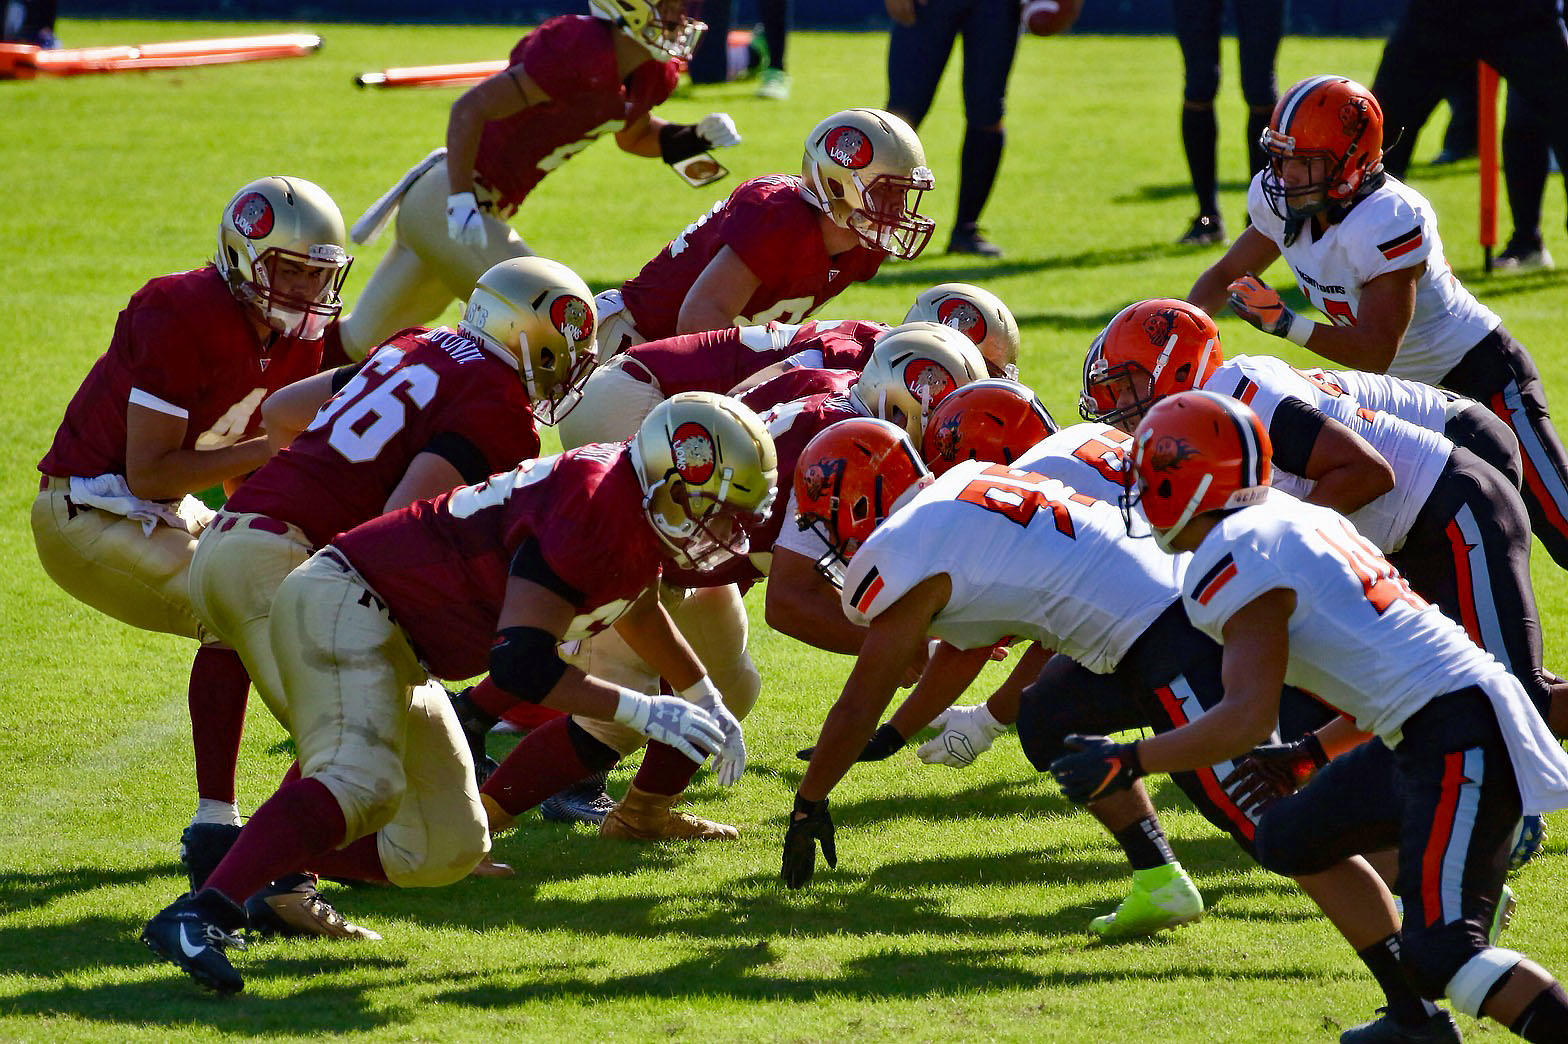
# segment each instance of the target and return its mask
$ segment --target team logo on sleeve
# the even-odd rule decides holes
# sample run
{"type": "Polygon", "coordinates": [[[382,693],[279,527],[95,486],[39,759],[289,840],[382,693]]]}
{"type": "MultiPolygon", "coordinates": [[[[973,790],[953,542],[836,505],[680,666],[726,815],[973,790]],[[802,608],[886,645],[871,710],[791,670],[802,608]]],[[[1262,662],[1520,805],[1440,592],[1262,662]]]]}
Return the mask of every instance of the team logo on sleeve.
{"type": "Polygon", "coordinates": [[[962,298],[952,298],[945,301],[938,307],[937,316],[939,322],[962,333],[977,345],[984,340],[987,334],[987,325],[984,317],[972,303],[962,298]]]}
{"type": "Polygon", "coordinates": [[[944,368],[928,358],[916,358],[905,367],[903,378],[906,386],[912,395],[926,403],[935,403],[956,389],[957,385],[952,375],[944,368]]]}
{"type": "Polygon", "coordinates": [[[809,466],[801,477],[808,497],[814,501],[837,489],[845,466],[845,461],[841,459],[821,460],[809,466]]]}
{"type": "Polygon", "coordinates": [[[1155,442],[1150,458],[1150,463],[1154,470],[1163,472],[1176,470],[1186,460],[1198,455],[1198,451],[1183,439],[1171,436],[1163,436],[1155,442]]]}
{"type": "Polygon", "coordinates": [[[234,203],[231,214],[232,221],[236,229],[248,239],[264,239],[273,229],[275,218],[273,208],[265,196],[259,192],[249,192],[234,203]]]}
{"type": "Polygon", "coordinates": [[[873,149],[869,140],[859,129],[849,126],[839,126],[830,130],[825,139],[825,148],[830,158],[839,165],[848,169],[856,170],[866,167],[873,159],[873,149]]]}
{"type": "Polygon", "coordinates": [[[691,485],[702,485],[712,476],[716,461],[716,452],[713,438],[708,430],[696,422],[688,421],[676,428],[671,438],[672,457],[676,470],[684,481],[691,485]]]}
{"type": "Polygon", "coordinates": [[[593,335],[593,323],[590,310],[586,302],[574,296],[562,295],[552,302],[550,310],[551,323],[571,342],[575,343],[590,339],[593,335]]]}
{"type": "Polygon", "coordinates": [[[1178,316],[1177,310],[1172,308],[1164,308],[1153,312],[1144,319],[1143,328],[1149,337],[1151,344],[1162,347],[1168,342],[1173,333],[1178,316]]]}

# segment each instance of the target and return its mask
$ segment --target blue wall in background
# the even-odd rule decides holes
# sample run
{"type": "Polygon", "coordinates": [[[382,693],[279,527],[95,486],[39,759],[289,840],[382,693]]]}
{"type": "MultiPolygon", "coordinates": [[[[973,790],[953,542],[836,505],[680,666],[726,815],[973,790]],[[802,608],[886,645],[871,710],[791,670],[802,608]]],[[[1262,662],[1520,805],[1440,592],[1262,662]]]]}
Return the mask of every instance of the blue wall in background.
{"type": "MultiPolygon", "coordinates": [[[[531,25],[553,14],[585,11],[586,3],[539,0],[454,0],[435,10],[428,0],[144,0],[70,0],[65,6],[67,16],[289,21],[531,25]]],[[[1385,35],[1405,6],[1406,0],[1318,0],[1288,5],[1287,32],[1312,35],[1385,35]]],[[[1086,0],[1078,31],[1101,33],[1165,33],[1171,29],[1171,14],[1169,0],[1086,0]]],[[[885,28],[888,23],[881,0],[795,0],[795,24],[801,28],[885,28]]],[[[737,0],[736,26],[755,22],[755,0],[737,0]]],[[[1251,0],[1228,0],[1233,4],[1251,0]]]]}

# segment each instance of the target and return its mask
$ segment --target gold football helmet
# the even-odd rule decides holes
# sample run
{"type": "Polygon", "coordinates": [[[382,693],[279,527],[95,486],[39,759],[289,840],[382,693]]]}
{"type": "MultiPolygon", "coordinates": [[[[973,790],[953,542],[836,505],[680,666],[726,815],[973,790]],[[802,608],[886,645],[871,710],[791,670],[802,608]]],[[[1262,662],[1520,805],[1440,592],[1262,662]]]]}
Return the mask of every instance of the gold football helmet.
{"type": "Polygon", "coordinates": [[[706,24],[687,15],[685,0],[590,0],[590,9],[594,16],[610,22],[644,47],[659,61],[689,61],[702,34],[707,28],[706,24]]]}
{"type": "Polygon", "coordinates": [[[935,322],[958,330],[976,344],[985,360],[989,376],[1018,380],[1017,361],[1021,344],[1016,320],[1005,304],[993,294],[977,286],[964,283],[943,283],[922,292],[904,318],[905,323],[920,321],[935,322]]]}
{"type": "Polygon", "coordinates": [[[583,384],[597,362],[594,350],[597,319],[594,295],[573,271],[559,262],[533,256],[509,259],[496,264],[480,277],[469,299],[459,328],[499,349],[515,360],[537,417],[545,424],[555,425],[577,404],[583,384]]]}
{"type": "Polygon", "coordinates": [[[757,414],[736,399],[707,392],[681,392],[653,408],[630,443],[630,451],[644,494],[644,512],[678,567],[706,572],[749,550],[748,529],[760,523],[771,510],[777,491],[777,459],[773,441],[757,414]]]}
{"type": "Polygon", "coordinates": [[[346,252],[345,224],[338,208],[329,195],[317,185],[300,178],[272,176],[244,185],[225,207],[220,223],[215,265],[238,299],[257,308],[271,327],[288,336],[312,340],[321,338],[328,323],[340,313],[342,304],[339,294],[353,258],[346,252]]]}
{"type": "Polygon", "coordinates": [[[925,248],[934,230],[934,221],[918,212],[923,193],[932,189],[935,183],[917,134],[903,119],[882,110],[859,108],[842,111],[817,124],[806,140],[803,167],[803,195],[839,225],[855,232],[865,244],[904,259],[914,258],[925,248]]]}
{"type": "Polygon", "coordinates": [[[861,376],[852,387],[853,393],[872,415],[904,427],[914,445],[920,445],[926,416],[952,391],[986,376],[985,360],[973,342],[950,326],[929,322],[911,322],[892,329],[878,338],[861,376]]]}

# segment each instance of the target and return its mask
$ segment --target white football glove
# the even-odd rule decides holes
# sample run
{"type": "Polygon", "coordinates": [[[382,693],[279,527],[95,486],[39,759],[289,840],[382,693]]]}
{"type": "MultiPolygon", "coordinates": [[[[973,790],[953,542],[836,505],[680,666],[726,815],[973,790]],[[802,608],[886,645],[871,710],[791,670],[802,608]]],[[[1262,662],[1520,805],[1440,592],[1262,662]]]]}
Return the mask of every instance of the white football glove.
{"type": "Polygon", "coordinates": [[[712,113],[696,124],[696,132],[713,147],[726,147],[741,144],[742,138],[731,116],[726,113],[712,113]]]}
{"type": "Polygon", "coordinates": [[[447,202],[447,218],[449,238],[460,244],[482,248],[487,245],[487,235],[482,215],[473,192],[469,191],[449,194],[447,202]]]}
{"type": "Polygon", "coordinates": [[[724,744],[724,735],[719,725],[707,711],[681,698],[661,695],[648,696],[623,689],[613,719],[651,739],[671,746],[698,764],[702,763],[708,754],[718,754],[724,744]]]}
{"type": "Polygon", "coordinates": [[[990,748],[995,738],[1006,732],[1008,727],[997,722],[984,703],[972,706],[952,706],[934,719],[933,724],[941,728],[941,734],[918,747],[917,754],[923,762],[930,764],[942,764],[957,768],[967,767],[982,753],[990,748]]]}
{"type": "Polygon", "coordinates": [[[740,722],[723,703],[719,692],[709,677],[705,676],[695,684],[682,692],[681,696],[709,713],[723,733],[723,743],[715,758],[713,767],[721,784],[732,787],[741,777],[745,767],[747,754],[740,722]]]}

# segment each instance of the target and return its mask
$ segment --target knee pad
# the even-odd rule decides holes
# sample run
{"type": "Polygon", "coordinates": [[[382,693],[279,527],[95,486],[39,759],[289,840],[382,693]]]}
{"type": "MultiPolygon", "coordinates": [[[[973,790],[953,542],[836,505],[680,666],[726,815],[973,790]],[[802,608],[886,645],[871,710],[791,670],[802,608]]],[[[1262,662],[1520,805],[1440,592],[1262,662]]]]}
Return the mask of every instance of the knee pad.
{"type": "Polygon", "coordinates": [[[760,694],[761,682],[760,675],[748,653],[743,652],[738,661],[727,671],[722,679],[715,678],[715,683],[720,689],[724,704],[738,720],[744,720],[754,707],[760,694]]]}
{"type": "Polygon", "coordinates": [[[1450,978],[1443,989],[1456,1010],[1472,1017],[1479,1017],[1481,1007],[1494,988],[1523,958],[1522,954],[1502,948],[1488,947],[1470,958],[1450,978]]]}
{"type": "Polygon", "coordinates": [[[490,850],[490,839],[486,819],[481,816],[426,825],[422,835],[414,837],[405,829],[383,831],[378,838],[378,852],[388,881],[399,887],[443,887],[465,878],[490,850]]]}

